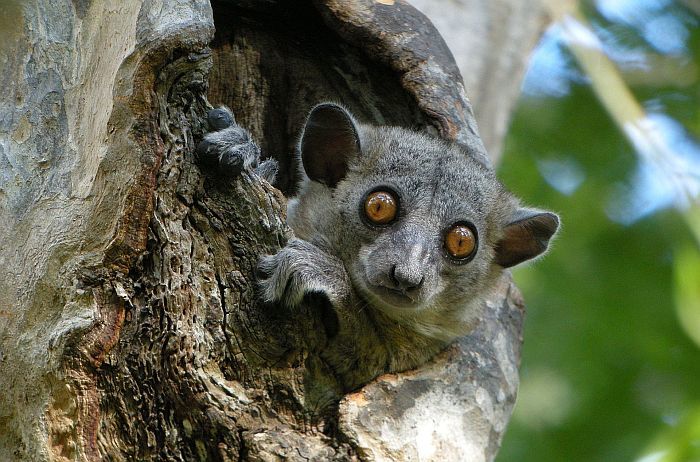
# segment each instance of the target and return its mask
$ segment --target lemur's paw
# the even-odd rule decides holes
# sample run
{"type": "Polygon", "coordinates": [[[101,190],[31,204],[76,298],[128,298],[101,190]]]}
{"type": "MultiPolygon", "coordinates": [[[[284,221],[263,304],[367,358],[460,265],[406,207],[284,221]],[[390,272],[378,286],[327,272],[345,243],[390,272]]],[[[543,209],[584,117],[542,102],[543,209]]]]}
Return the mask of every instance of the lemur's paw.
{"type": "Polygon", "coordinates": [[[235,124],[235,119],[231,111],[227,107],[223,106],[221,107],[209,110],[207,114],[207,120],[212,131],[218,131],[226,128],[230,126],[235,124]]]}
{"type": "Polygon", "coordinates": [[[258,286],[261,298],[266,302],[277,302],[289,306],[295,306],[299,304],[307,293],[323,293],[332,302],[337,300],[338,296],[333,276],[338,272],[338,264],[328,259],[318,248],[303,240],[297,239],[292,239],[276,254],[262,257],[258,265],[258,286]]]}
{"type": "Polygon", "coordinates": [[[224,106],[208,111],[207,120],[210,127],[213,131],[205,135],[204,139],[198,144],[196,151],[200,161],[222,176],[231,177],[237,176],[244,170],[254,170],[266,179],[270,178],[274,179],[276,170],[270,162],[266,161],[259,165],[260,149],[247,130],[236,124],[235,118],[229,109],[224,106]]]}

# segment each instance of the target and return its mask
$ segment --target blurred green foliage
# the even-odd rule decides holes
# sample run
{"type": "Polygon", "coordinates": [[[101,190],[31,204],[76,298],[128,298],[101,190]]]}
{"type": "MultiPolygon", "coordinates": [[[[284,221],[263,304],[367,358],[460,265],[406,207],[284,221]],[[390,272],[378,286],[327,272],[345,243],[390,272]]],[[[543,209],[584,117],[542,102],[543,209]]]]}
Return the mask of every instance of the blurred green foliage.
{"type": "MultiPolygon", "coordinates": [[[[509,188],[530,203],[559,211],[564,226],[548,257],[513,274],[525,296],[527,307],[519,399],[497,461],[700,461],[700,342],[700,226],[692,232],[686,212],[666,207],[626,225],[610,218],[610,204],[629,182],[640,159],[629,142],[601,106],[569,54],[562,52],[563,66],[572,71],[565,94],[524,94],[515,113],[499,175],[509,188]],[[569,172],[566,185],[555,188],[550,177],[569,172]]],[[[697,17],[680,4],[660,2],[664,14],[676,15],[688,27],[683,50],[662,53],[644,38],[638,26],[606,17],[599,1],[584,8],[588,18],[608,39],[645,53],[651,63],[670,56],[682,78],[674,78],[673,64],[660,75],[653,75],[654,67],[638,74],[629,69],[629,83],[637,99],[650,111],[667,115],[683,125],[693,143],[700,134],[700,34],[697,17]]]]}

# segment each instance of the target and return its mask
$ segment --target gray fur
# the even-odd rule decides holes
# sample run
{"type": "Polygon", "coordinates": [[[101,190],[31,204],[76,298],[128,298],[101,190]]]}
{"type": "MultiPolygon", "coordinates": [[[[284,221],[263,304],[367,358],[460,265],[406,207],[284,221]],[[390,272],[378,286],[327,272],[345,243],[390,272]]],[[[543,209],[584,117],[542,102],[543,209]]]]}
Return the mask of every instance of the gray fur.
{"type": "Polygon", "coordinates": [[[268,182],[272,184],[275,183],[279,167],[278,162],[274,159],[267,159],[259,164],[255,169],[255,173],[263,178],[268,182]]]}
{"type": "Polygon", "coordinates": [[[272,184],[275,180],[278,168],[277,162],[272,158],[260,163],[260,148],[254,141],[248,131],[236,124],[233,114],[227,107],[222,106],[209,111],[207,119],[210,126],[214,131],[207,134],[197,147],[197,153],[201,162],[215,168],[218,174],[227,177],[234,177],[244,170],[252,170],[272,184]]]}
{"type": "MultiPolygon", "coordinates": [[[[288,202],[288,222],[297,236],[276,254],[263,257],[259,264],[259,289],[262,300],[302,314],[311,294],[321,295],[337,320],[337,328],[320,344],[299,346],[311,351],[307,367],[317,388],[313,402],[332,402],[339,394],[359,387],[380,374],[413,368],[429,359],[457,337],[466,334],[478,323],[482,303],[504,268],[542,254],[559,223],[555,214],[525,208],[499,183],[493,172],[456,144],[403,128],[365,125],[357,122],[345,108],[326,102],[312,110],[299,142],[298,165],[304,165],[299,195],[288,202]],[[379,187],[389,187],[399,195],[399,217],[387,227],[372,227],[363,217],[362,203],[367,193],[379,187]],[[447,255],[443,243],[445,231],[454,223],[469,222],[478,234],[478,248],[469,262],[457,262],[447,255]],[[313,170],[313,180],[304,173],[313,170]],[[345,156],[341,160],[328,156],[345,156]]],[[[230,143],[216,141],[216,145],[225,150],[230,143]]],[[[224,129],[217,136],[228,136],[224,129]]]]}
{"type": "Polygon", "coordinates": [[[320,354],[325,361],[333,366],[346,391],[357,387],[381,373],[412,368],[425,361],[457,337],[468,333],[478,322],[482,301],[504,269],[493,260],[505,227],[523,216],[520,204],[498,181],[493,172],[474,159],[459,145],[398,127],[377,127],[358,123],[346,112],[359,138],[360,153],[350,156],[344,178],[333,187],[304,176],[298,197],[288,203],[288,222],[298,238],[274,256],[263,259],[263,266],[285,261],[283,270],[260,282],[268,300],[295,307],[308,292],[325,292],[340,320],[340,333],[320,354]],[[362,218],[361,203],[368,191],[387,185],[400,194],[401,217],[388,228],[372,228],[362,218]],[[476,254],[469,263],[457,264],[444,254],[443,234],[450,224],[467,220],[477,229],[479,240],[476,254]],[[291,275],[294,264],[303,266],[302,275],[291,275]],[[270,291],[270,287],[287,287],[286,293],[270,291]],[[329,258],[336,262],[332,266],[322,263],[329,258]],[[298,242],[311,243],[301,250],[298,242]]]}

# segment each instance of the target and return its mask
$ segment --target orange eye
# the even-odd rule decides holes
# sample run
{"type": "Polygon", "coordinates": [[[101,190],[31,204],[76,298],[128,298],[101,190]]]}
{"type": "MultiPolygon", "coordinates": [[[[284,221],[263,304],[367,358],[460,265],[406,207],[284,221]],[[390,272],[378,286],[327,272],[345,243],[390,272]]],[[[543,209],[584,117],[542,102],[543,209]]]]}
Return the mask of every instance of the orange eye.
{"type": "Polygon", "coordinates": [[[476,238],[472,230],[467,226],[463,224],[456,224],[449,229],[445,237],[445,248],[452,257],[459,259],[463,259],[472,255],[476,247],[476,238]]]}
{"type": "Polygon", "coordinates": [[[381,225],[388,224],[396,217],[398,205],[396,199],[391,193],[384,191],[376,191],[369,194],[365,200],[364,211],[367,218],[373,223],[381,225]]]}

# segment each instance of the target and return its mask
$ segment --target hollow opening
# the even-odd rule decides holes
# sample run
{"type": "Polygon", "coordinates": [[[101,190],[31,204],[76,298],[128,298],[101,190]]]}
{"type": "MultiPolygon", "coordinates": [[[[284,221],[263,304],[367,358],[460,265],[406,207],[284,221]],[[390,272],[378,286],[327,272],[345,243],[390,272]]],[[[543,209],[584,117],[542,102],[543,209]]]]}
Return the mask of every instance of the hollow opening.
{"type": "Polygon", "coordinates": [[[361,121],[412,127],[425,126],[425,119],[411,96],[401,87],[397,73],[372,59],[356,48],[345,43],[337,33],[325,25],[320,14],[310,2],[256,2],[256,7],[244,8],[219,0],[212,2],[216,32],[212,45],[213,67],[210,73],[208,99],[214,105],[225,104],[233,110],[239,124],[249,129],[261,147],[264,157],[275,157],[280,163],[278,186],[285,193],[291,193],[296,180],[291,173],[290,163],[299,131],[310,108],[322,101],[338,102],[349,108],[361,121]]]}

